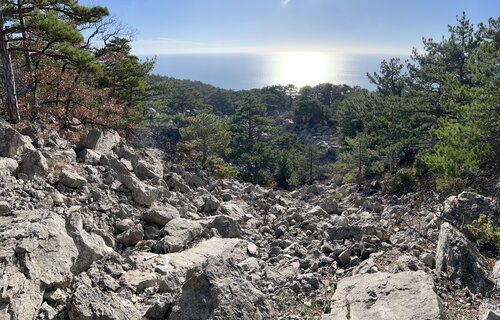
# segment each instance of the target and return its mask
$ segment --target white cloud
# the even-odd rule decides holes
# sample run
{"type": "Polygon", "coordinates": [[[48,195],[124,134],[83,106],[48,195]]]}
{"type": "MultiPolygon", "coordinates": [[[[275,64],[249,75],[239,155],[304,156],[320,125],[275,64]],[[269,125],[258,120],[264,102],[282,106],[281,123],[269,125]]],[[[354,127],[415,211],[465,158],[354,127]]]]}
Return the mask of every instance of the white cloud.
{"type": "Polygon", "coordinates": [[[281,4],[284,6],[287,6],[290,2],[292,0],[281,0],[281,4]]]}

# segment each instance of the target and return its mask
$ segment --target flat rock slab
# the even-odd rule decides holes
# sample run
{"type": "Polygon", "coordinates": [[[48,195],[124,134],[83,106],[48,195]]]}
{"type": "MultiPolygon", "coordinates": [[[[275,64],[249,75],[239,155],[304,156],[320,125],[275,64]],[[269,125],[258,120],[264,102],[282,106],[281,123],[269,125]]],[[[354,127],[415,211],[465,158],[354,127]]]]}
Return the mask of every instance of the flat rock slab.
{"type": "Polygon", "coordinates": [[[339,283],[332,299],[331,313],[323,315],[322,320],[362,320],[366,319],[389,320],[437,320],[444,319],[440,300],[434,291],[432,278],[422,271],[413,272],[408,271],[395,274],[381,272],[370,274],[357,275],[342,279],[339,283]]]}
{"type": "MultiPolygon", "coordinates": [[[[238,263],[249,257],[247,250],[248,242],[244,240],[232,238],[214,238],[204,241],[192,248],[182,252],[166,254],[158,254],[143,252],[134,252],[127,259],[136,269],[133,274],[136,279],[139,273],[147,274],[152,272],[161,275],[162,283],[158,284],[162,288],[169,288],[165,291],[171,291],[181,287],[185,280],[186,274],[190,271],[201,266],[211,259],[222,260],[232,259],[234,263],[238,263]]],[[[130,275],[124,274],[125,278],[130,275]]]]}

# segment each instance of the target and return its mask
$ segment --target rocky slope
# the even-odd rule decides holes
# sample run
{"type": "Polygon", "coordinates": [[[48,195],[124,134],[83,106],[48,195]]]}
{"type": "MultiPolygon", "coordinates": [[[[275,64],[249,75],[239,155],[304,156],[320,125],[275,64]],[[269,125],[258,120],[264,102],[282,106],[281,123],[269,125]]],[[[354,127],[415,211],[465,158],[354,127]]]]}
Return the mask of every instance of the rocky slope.
{"type": "Polygon", "coordinates": [[[168,161],[160,149],[131,149],[114,131],[87,130],[79,144],[73,145],[55,133],[29,127],[19,132],[0,119],[0,319],[336,319],[499,319],[500,262],[482,256],[463,233],[463,224],[485,213],[499,220],[499,210],[496,200],[472,193],[463,193],[440,203],[434,193],[417,193],[396,197],[384,197],[377,192],[375,184],[360,191],[356,185],[312,185],[292,192],[276,191],[232,180],[215,180],[201,172],[190,172],[168,161]]]}

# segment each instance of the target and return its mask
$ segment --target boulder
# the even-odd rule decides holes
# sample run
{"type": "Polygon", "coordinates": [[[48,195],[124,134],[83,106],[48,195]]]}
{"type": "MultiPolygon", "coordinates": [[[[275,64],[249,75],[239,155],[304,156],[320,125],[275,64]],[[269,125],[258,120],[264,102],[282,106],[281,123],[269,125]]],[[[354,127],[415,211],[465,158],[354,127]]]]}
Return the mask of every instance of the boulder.
{"type": "Polygon", "coordinates": [[[146,222],[155,224],[160,227],[164,227],[167,223],[176,218],[179,218],[179,212],[176,208],[169,204],[163,204],[160,206],[155,207],[148,210],[143,213],[142,220],[146,222]]]}
{"type": "Polygon", "coordinates": [[[226,238],[237,238],[241,236],[241,230],[238,221],[230,217],[221,215],[215,217],[209,225],[210,228],[216,229],[221,237],[226,238]]]}
{"type": "Polygon", "coordinates": [[[123,232],[116,237],[119,242],[128,247],[129,246],[133,246],[137,244],[139,242],[144,239],[144,231],[141,224],[136,224],[135,226],[123,232]]]}
{"type": "Polygon", "coordinates": [[[453,222],[453,224],[461,229],[466,230],[464,227],[476,220],[483,214],[491,217],[496,225],[500,225],[500,215],[494,214],[497,210],[491,198],[485,197],[476,193],[470,192],[463,192],[456,196],[452,196],[446,199],[442,216],[445,220],[453,222]]]}
{"type": "Polygon", "coordinates": [[[137,165],[134,169],[134,172],[139,179],[144,180],[157,178],[158,179],[162,179],[163,175],[163,167],[161,163],[159,162],[148,162],[141,160],[140,160],[137,165]]]}
{"type": "Polygon", "coordinates": [[[36,177],[42,177],[46,175],[48,171],[48,166],[47,162],[45,158],[40,151],[31,150],[24,153],[22,157],[22,161],[20,165],[17,169],[17,176],[20,178],[31,180],[36,177]]]}
{"type": "Polygon", "coordinates": [[[174,172],[169,172],[164,178],[165,181],[170,189],[174,191],[184,193],[188,193],[192,192],[191,188],[188,187],[181,176],[178,174],[174,172]]]}
{"type": "Polygon", "coordinates": [[[121,139],[118,133],[113,130],[105,131],[98,129],[94,128],[87,131],[82,137],[77,146],[77,150],[92,149],[98,152],[108,152],[112,150],[116,146],[120,143],[121,139]]]}
{"type": "Polygon", "coordinates": [[[5,201],[0,201],[0,216],[7,215],[9,215],[11,213],[11,209],[9,203],[5,201]]]}
{"type": "Polygon", "coordinates": [[[497,260],[495,264],[493,269],[492,276],[494,280],[496,283],[496,287],[499,288],[500,288],[500,260],[497,260]]]}
{"type": "Polygon", "coordinates": [[[118,255],[106,242],[102,236],[90,230],[88,231],[84,229],[84,225],[81,213],[76,211],[68,215],[66,219],[66,230],[73,240],[78,249],[79,255],[73,266],[73,270],[76,274],[86,269],[95,261],[101,259],[106,256],[115,257],[118,255]]]}
{"type": "Polygon", "coordinates": [[[345,278],[339,281],[335,292],[332,298],[331,310],[329,314],[323,314],[322,320],[362,320],[367,319],[390,320],[396,319],[401,320],[417,320],[421,319],[432,320],[440,320],[445,319],[442,309],[441,301],[433,289],[433,279],[422,271],[413,272],[408,271],[395,274],[381,272],[360,274],[345,278]]]}
{"type": "Polygon", "coordinates": [[[195,188],[202,187],[205,185],[204,181],[198,175],[188,172],[187,171],[184,175],[184,179],[187,185],[195,188]]]}
{"type": "Polygon", "coordinates": [[[13,128],[9,123],[4,120],[0,118],[0,157],[4,157],[11,158],[21,155],[27,151],[31,151],[35,150],[31,142],[30,138],[21,134],[13,128]]]}
{"type": "Polygon", "coordinates": [[[479,308],[479,311],[478,320],[500,320],[500,306],[496,305],[497,306],[487,303],[482,303],[479,308]]]}
{"type": "Polygon", "coordinates": [[[329,214],[333,214],[337,213],[338,208],[338,204],[336,200],[330,197],[325,199],[320,203],[320,207],[329,214]]]}
{"type": "Polygon", "coordinates": [[[99,164],[100,159],[102,155],[98,152],[91,149],[83,149],[78,155],[80,160],[84,163],[92,165],[96,165],[99,164]]]}
{"type": "Polygon", "coordinates": [[[203,212],[209,213],[213,213],[218,210],[218,209],[220,205],[220,201],[215,198],[214,196],[210,195],[205,198],[204,203],[202,208],[203,212]]]}
{"type": "Polygon", "coordinates": [[[316,206],[307,212],[307,215],[312,215],[321,218],[328,218],[329,216],[329,214],[323,209],[319,206],[316,206]]]}
{"type": "Polygon", "coordinates": [[[11,216],[0,216],[0,270],[2,270],[0,277],[0,319],[35,319],[43,300],[43,293],[48,288],[64,288],[68,286],[73,277],[72,269],[79,253],[71,237],[66,233],[65,222],[64,218],[54,213],[42,210],[34,211],[19,211],[11,216]]]}
{"type": "Polygon", "coordinates": [[[453,281],[460,281],[461,284],[468,287],[473,293],[483,292],[483,293],[493,289],[494,283],[488,270],[487,263],[485,259],[473,244],[457,229],[448,223],[445,223],[441,225],[437,247],[436,260],[436,270],[446,273],[447,277],[453,281]]]}
{"type": "Polygon", "coordinates": [[[59,176],[59,181],[64,185],[71,188],[77,189],[82,187],[86,185],[87,184],[87,180],[83,177],[76,173],[68,170],[62,170],[59,176]]]}
{"type": "Polygon", "coordinates": [[[159,199],[161,192],[159,189],[148,185],[139,180],[134,174],[130,173],[128,169],[116,158],[112,156],[108,155],[103,155],[100,160],[100,164],[104,166],[110,170],[115,178],[117,180],[124,184],[131,192],[134,201],[141,205],[147,206],[148,207],[152,205],[155,201],[159,199]]]}
{"type": "Polygon", "coordinates": [[[182,293],[179,299],[175,301],[169,319],[173,320],[196,319],[233,319],[252,320],[269,319],[273,318],[274,313],[268,298],[260,291],[253,286],[240,272],[223,261],[209,260],[207,264],[189,271],[186,277],[186,281],[182,287],[182,293]]]}
{"type": "Polygon", "coordinates": [[[156,247],[158,251],[166,253],[182,251],[184,249],[195,239],[203,233],[204,228],[200,222],[181,218],[176,218],[167,223],[161,231],[160,234],[161,239],[157,242],[156,247]]]}
{"type": "Polygon", "coordinates": [[[8,158],[0,157],[0,176],[9,176],[13,175],[18,167],[18,165],[17,161],[11,158],[8,158]]]}
{"type": "Polygon", "coordinates": [[[249,207],[245,202],[238,200],[230,200],[232,201],[225,202],[220,205],[219,211],[223,214],[231,217],[237,220],[243,220],[246,214],[250,212],[250,208],[249,207]]]}
{"type": "Polygon", "coordinates": [[[82,282],[77,282],[75,291],[71,295],[67,304],[68,315],[70,320],[120,320],[141,319],[142,315],[134,306],[132,302],[116,293],[112,292],[103,292],[98,287],[94,287],[82,282]]]}

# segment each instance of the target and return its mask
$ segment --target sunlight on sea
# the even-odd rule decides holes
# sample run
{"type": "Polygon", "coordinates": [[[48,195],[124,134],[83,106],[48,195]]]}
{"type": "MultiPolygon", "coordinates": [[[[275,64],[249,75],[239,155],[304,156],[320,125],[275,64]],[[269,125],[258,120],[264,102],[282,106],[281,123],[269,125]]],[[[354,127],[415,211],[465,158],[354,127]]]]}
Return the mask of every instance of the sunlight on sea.
{"type": "MultiPolygon", "coordinates": [[[[181,79],[197,80],[227,89],[244,89],[259,88],[270,85],[282,85],[293,84],[300,87],[307,85],[315,85],[321,83],[347,84],[353,86],[357,85],[367,88],[375,88],[369,83],[366,73],[378,71],[382,60],[392,56],[386,56],[366,54],[349,55],[326,51],[283,51],[260,54],[174,54],[157,56],[154,73],[181,79]]],[[[404,61],[407,57],[401,57],[404,61]]]]}
{"type": "Polygon", "coordinates": [[[271,83],[291,83],[301,87],[307,85],[313,85],[328,82],[338,82],[334,75],[338,74],[341,67],[341,61],[334,55],[316,51],[291,51],[275,53],[269,74],[271,78],[271,83]]]}

